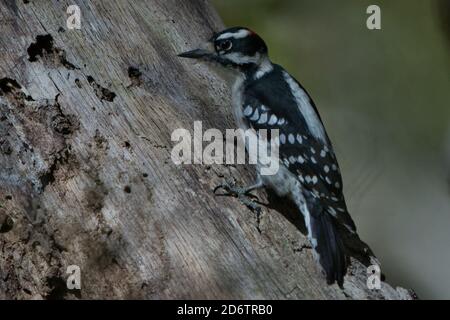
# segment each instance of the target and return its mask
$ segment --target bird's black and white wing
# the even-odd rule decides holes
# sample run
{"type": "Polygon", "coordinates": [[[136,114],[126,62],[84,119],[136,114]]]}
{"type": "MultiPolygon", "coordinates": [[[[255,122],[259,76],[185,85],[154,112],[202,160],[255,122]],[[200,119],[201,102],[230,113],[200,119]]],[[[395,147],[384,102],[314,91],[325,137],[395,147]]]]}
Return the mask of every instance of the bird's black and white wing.
{"type": "Polygon", "coordinates": [[[336,157],[317,110],[312,100],[299,83],[280,67],[276,66],[274,70],[258,81],[247,86],[243,103],[243,114],[250,127],[256,130],[263,129],[279,129],[280,150],[279,148],[280,159],[290,172],[294,173],[305,188],[325,206],[326,211],[345,225],[351,231],[355,231],[355,226],[347,211],[344,197],[342,180],[338,163],[336,157]],[[283,81],[276,81],[278,77],[283,77],[283,81]]]}
{"type": "Polygon", "coordinates": [[[356,231],[355,224],[348,213],[343,194],[343,185],[338,163],[329,139],[326,133],[319,115],[310,97],[297,81],[279,66],[275,66],[273,70],[256,81],[251,81],[246,84],[242,109],[244,118],[248,126],[256,130],[263,129],[279,129],[279,155],[281,163],[296,177],[301,184],[310,215],[307,222],[311,240],[316,244],[321,263],[325,270],[330,282],[342,283],[343,279],[342,270],[346,266],[342,252],[332,246],[340,246],[340,239],[334,228],[337,222],[343,225],[352,232],[356,231]]]}

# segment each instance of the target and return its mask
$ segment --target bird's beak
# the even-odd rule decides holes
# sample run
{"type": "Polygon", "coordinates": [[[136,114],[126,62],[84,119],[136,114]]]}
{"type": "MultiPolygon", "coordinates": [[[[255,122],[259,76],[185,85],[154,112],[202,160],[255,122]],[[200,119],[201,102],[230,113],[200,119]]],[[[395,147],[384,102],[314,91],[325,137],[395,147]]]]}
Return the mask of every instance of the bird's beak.
{"type": "Polygon", "coordinates": [[[178,54],[178,56],[183,58],[200,59],[207,57],[211,55],[211,52],[207,50],[203,49],[197,49],[185,52],[178,54]]]}
{"type": "Polygon", "coordinates": [[[210,41],[208,41],[199,48],[194,50],[189,51],[178,54],[179,57],[186,58],[202,60],[214,60],[216,56],[213,45],[210,41]]]}

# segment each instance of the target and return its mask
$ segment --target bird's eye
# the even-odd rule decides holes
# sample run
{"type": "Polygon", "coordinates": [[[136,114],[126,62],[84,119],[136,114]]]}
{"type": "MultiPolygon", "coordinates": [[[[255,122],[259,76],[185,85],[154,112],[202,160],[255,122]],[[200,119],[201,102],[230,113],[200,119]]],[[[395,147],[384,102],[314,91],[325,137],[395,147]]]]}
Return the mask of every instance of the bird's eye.
{"type": "Polygon", "coordinates": [[[227,51],[231,49],[232,47],[232,42],[230,40],[226,40],[224,41],[220,43],[219,42],[218,49],[221,51],[227,51]]]}

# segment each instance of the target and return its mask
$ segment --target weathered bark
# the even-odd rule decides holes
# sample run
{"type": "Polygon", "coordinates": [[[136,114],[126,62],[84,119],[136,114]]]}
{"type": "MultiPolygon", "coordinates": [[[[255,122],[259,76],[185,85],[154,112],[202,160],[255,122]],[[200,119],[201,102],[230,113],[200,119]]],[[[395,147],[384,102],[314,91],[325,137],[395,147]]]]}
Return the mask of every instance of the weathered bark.
{"type": "MultiPolygon", "coordinates": [[[[215,197],[211,189],[225,178],[235,177],[239,184],[248,184],[253,179],[251,166],[177,166],[170,160],[171,132],[178,127],[192,128],[194,120],[203,120],[203,127],[233,128],[227,88],[223,82],[203,66],[180,60],[176,54],[199,43],[224,26],[207,1],[105,1],[80,1],[82,20],[81,30],[66,30],[66,10],[72,1],[7,1],[0,2],[1,35],[0,45],[0,298],[289,298],[345,299],[350,298],[412,298],[406,289],[394,289],[383,281],[381,290],[369,290],[366,286],[366,269],[360,261],[367,263],[369,250],[356,250],[343,290],[327,285],[315,266],[310,250],[305,245],[301,217],[288,205],[280,205],[276,209],[264,208],[259,227],[254,214],[233,198],[215,197]],[[80,265],[82,277],[82,291],[71,291],[66,288],[66,268],[70,265],[80,265]]],[[[365,248],[363,244],[354,239],[355,248],[365,248]]],[[[271,195],[272,203],[285,203],[271,195]]],[[[265,193],[259,192],[262,202],[267,200],[265,193]]]]}

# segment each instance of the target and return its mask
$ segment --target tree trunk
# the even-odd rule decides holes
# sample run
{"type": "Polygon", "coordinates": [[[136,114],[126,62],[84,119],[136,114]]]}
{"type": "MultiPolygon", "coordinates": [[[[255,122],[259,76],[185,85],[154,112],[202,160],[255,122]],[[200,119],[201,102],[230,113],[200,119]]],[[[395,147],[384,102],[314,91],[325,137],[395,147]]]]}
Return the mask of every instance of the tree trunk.
{"type": "Polygon", "coordinates": [[[395,289],[383,282],[381,290],[368,290],[366,283],[370,250],[361,243],[354,246],[364,249],[355,251],[343,290],[336,285],[328,286],[320,273],[306,244],[301,216],[281,199],[259,192],[261,200],[284,204],[273,208],[264,207],[260,223],[252,212],[234,198],[213,196],[212,188],[227,178],[235,178],[240,185],[250,183],[254,177],[251,166],[235,166],[175,165],[171,160],[171,132],[177,128],[192,129],[194,120],[203,120],[203,128],[234,128],[229,101],[229,91],[225,83],[204,66],[179,59],[176,54],[193,47],[224,26],[208,1],[169,0],[135,1],[110,0],[78,1],[81,11],[81,30],[70,30],[66,28],[67,8],[73,1],[25,1],[7,0],[0,3],[1,34],[0,49],[0,298],[26,299],[83,298],[158,298],[333,299],[412,298],[411,292],[400,288],[395,289]],[[81,291],[66,288],[67,268],[75,264],[81,269],[81,291]]]}

